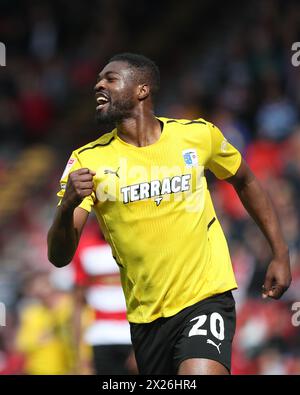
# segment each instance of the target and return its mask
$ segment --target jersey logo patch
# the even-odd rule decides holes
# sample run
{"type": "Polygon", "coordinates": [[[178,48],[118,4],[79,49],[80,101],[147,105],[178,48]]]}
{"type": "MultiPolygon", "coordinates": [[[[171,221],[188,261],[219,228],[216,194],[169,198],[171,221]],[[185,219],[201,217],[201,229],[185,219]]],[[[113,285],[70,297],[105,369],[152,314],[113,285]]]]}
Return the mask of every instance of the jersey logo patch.
{"type": "Polygon", "coordinates": [[[221,152],[226,153],[228,146],[228,141],[225,139],[224,139],[221,144],[221,152]]]}
{"type": "Polygon", "coordinates": [[[70,158],[69,161],[68,161],[63,173],[61,179],[64,179],[69,173],[74,164],[77,160],[76,158],[70,158]]]}
{"type": "Polygon", "coordinates": [[[118,172],[120,168],[120,167],[115,171],[114,171],[110,169],[106,169],[104,170],[104,174],[113,174],[117,177],[120,178],[118,172]]]}
{"type": "Polygon", "coordinates": [[[198,156],[196,150],[197,149],[188,149],[183,151],[182,152],[183,158],[186,165],[189,168],[198,166],[198,156]]]}
{"type": "Polygon", "coordinates": [[[190,182],[191,180],[191,174],[183,174],[185,175],[171,177],[167,177],[161,180],[153,180],[149,182],[145,182],[131,185],[123,187],[120,190],[122,194],[122,199],[124,204],[131,202],[143,200],[151,198],[155,201],[157,206],[159,206],[163,198],[162,194],[163,195],[168,195],[183,192],[189,191],[191,188],[190,182]]]}

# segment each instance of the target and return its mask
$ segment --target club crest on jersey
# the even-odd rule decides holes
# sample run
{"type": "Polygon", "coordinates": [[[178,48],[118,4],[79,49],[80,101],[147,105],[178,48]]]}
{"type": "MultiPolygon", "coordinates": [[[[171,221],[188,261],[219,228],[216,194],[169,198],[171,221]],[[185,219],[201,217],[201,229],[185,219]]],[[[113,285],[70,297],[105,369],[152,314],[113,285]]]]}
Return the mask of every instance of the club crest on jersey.
{"type": "Polygon", "coordinates": [[[198,166],[198,156],[196,150],[197,149],[187,149],[182,152],[183,157],[186,167],[191,168],[189,167],[194,167],[198,166]]]}

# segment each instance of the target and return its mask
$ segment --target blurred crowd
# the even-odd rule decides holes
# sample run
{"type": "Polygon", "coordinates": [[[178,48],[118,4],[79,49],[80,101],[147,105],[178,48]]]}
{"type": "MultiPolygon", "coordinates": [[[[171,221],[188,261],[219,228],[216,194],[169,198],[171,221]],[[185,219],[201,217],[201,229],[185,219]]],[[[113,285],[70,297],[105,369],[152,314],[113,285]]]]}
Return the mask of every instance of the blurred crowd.
{"type": "MultiPolygon", "coordinates": [[[[0,39],[7,47],[7,66],[0,68],[0,300],[6,307],[5,326],[0,326],[0,374],[65,374],[78,372],[77,354],[80,347],[83,363],[79,370],[87,375],[93,373],[91,347],[73,333],[75,279],[72,267],[53,269],[47,259],[46,235],[52,219],[57,201],[58,182],[66,162],[72,150],[96,138],[107,130],[99,130],[94,120],[95,106],[93,92],[96,76],[108,59],[116,53],[127,51],[142,53],[156,61],[161,70],[162,86],[157,102],[157,115],[192,119],[201,117],[213,121],[240,151],[270,194],[279,215],[285,237],[289,245],[293,279],[291,287],[280,301],[262,300],[261,290],[267,266],[271,259],[271,252],[263,236],[243,208],[231,186],[207,175],[217,212],[228,240],[239,289],[234,292],[238,311],[237,329],[233,351],[233,374],[300,374],[300,327],[292,319],[292,305],[300,300],[300,207],[298,195],[300,191],[300,68],[292,65],[292,44],[300,40],[300,3],[295,0],[254,0],[241,5],[236,1],[228,1],[221,6],[217,0],[189,0],[185,2],[128,0],[56,1],[2,0],[0,6],[0,39]]],[[[87,305],[83,315],[83,327],[89,325],[93,313],[87,305]]]]}

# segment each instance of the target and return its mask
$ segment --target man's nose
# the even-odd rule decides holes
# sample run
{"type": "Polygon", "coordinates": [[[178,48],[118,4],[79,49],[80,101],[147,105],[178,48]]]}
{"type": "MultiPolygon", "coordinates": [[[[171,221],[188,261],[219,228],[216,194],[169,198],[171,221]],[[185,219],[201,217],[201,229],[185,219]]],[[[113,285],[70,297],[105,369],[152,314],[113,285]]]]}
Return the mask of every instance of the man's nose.
{"type": "Polygon", "coordinates": [[[94,87],[94,90],[97,91],[101,89],[101,88],[103,89],[105,88],[105,84],[103,79],[99,81],[98,81],[94,87]]]}

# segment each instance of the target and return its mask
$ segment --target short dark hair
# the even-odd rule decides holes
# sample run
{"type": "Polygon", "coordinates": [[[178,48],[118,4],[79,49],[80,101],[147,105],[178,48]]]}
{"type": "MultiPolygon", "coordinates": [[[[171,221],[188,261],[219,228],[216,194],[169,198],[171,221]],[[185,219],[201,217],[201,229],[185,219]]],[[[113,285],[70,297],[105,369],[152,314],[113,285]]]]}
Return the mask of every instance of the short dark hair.
{"type": "Polygon", "coordinates": [[[121,53],[113,56],[108,62],[119,61],[126,62],[129,66],[139,71],[141,75],[150,86],[152,96],[155,96],[159,90],[160,86],[160,73],[158,68],[156,64],[150,59],[145,56],[140,54],[130,53],[121,53]]]}

